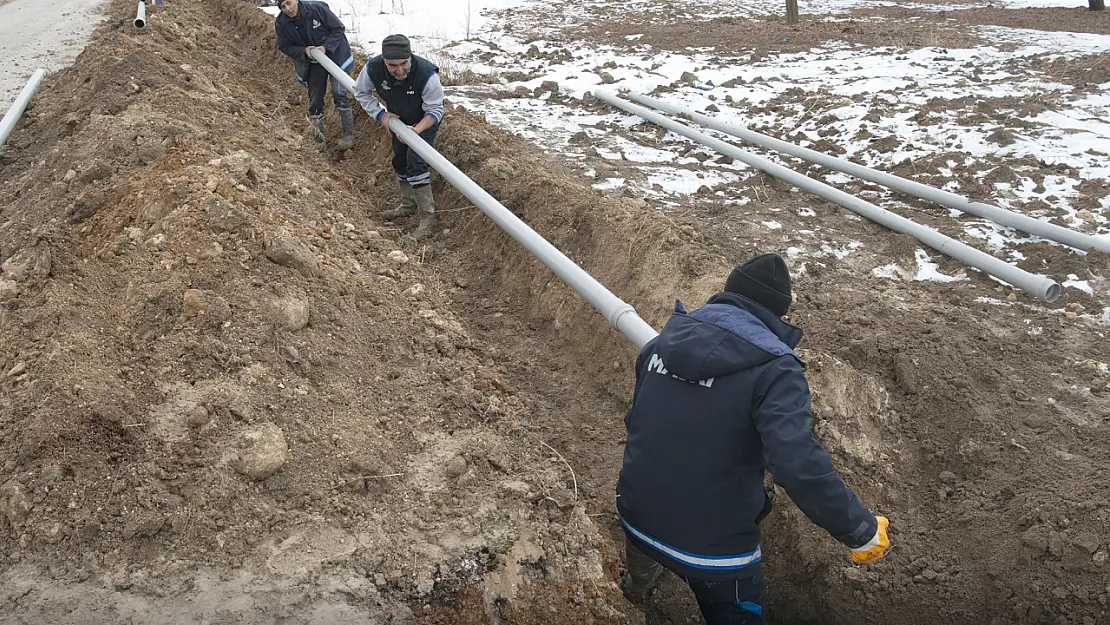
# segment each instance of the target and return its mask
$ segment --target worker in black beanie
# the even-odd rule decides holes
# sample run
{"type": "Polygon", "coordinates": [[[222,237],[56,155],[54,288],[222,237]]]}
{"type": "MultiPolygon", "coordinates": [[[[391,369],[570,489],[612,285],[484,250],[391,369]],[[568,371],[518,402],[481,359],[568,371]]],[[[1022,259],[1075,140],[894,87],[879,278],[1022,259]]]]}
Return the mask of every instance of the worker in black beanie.
{"type": "MultiPolygon", "coordinates": [[[[430,146],[434,145],[434,141],[444,114],[444,93],[437,66],[429,60],[412,53],[410,40],[405,35],[395,34],[385,38],[382,43],[382,53],[368,61],[359,75],[354,88],[355,97],[367,112],[376,119],[388,133],[391,118],[398,118],[430,146]]],[[[430,236],[436,221],[434,200],[431,184],[431,171],[428,163],[398,137],[391,134],[393,151],[392,163],[401,193],[401,204],[396,208],[382,211],[381,216],[386,219],[395,219],[419,212],[420,222],[411,236],[418,240],[430,236]]]]}
{"type": "Polygon", "coordinates": [[[741,295],[762,306],[781,318],[787,314],[792,298],[792,282],[785,262],[778,254],[766,253],[757,256],[732,270],[725,283],[724,291],[741,295]]]}
{"type": "Polygon", "coordinates": [[[761,254],[734,268],[721,291],[703,306],[688,313],[679,301],[660,335],[646,344],[636,362],[636,382],[632,405],[625,418],[627,438],[617,490],[617,510],[626,535],[627,573],[623,579],[625,593],[633,602],[642,601],[666,568],[681,576],[692,589],[708,625],[731,624],[756,625],[766,623],[766,587],[761,569],[760,522],[771,511],[772,501],[763,484],[766,469],[806,515],[848,548],[851,561],[858,564],[881,559],[889,545],[887,518],[874,516],[842,481],[829,456],[812,435],[810,393],[801,362],[793,351],[803,332],[783,320],[791,305],[791,279],[785,261],[776,254],[761,254]]]}

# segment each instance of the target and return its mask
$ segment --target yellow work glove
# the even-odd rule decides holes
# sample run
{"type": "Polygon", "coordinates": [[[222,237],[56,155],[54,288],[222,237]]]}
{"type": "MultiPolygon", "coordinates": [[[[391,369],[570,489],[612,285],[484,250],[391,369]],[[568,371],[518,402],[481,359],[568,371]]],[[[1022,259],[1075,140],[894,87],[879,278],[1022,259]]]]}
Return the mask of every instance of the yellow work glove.
{"type": "Polygon", "coordinates": [[[876,516],[878,528],[874,537],[867,543],[860,547],[850,550],[850,555],[853,563],[858,564],[873,562],[883,557],[886,550],[890,545],[887,529],[889,522],[887,518],[880,516],[876,516]]]}

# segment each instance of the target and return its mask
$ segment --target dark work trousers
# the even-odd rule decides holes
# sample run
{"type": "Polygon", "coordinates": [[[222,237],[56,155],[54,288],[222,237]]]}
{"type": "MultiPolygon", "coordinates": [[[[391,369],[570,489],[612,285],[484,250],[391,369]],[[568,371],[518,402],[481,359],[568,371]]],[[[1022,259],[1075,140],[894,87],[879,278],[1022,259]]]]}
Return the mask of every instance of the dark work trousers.
{"type": "MultiPolygon", "coordinates": [[[[760,567],[757,563],[743,569],[744,577],[727,581],[709,581],[684,578],[694,594],[707,625],[763,625],[765,621],[766,584],[760,567]]],[[[634,602],[640,602],[666,569],[626,539],[626,549],[628,572],[624,585],[625,594],[634,602]]]]}
{"type": "MultiPolygon", "coordinates": [[[[393,155],[392,164],[399,181],[407,182],[414,188],[429,185],[431,180],[430,167],[426,161],[393,135],[392,140],[393,155]]],[[[422,132],[418,135],[430,146],[434,146],[434,141],[440,124],[436,124],[422,132]]]]}
{"type": "Polygon", "coordinates": [[[310,117],[318,117],[324,115],[324,100],[326,95],[329,78],[331,79],[333,100],[337,109],[351,108],[346,88],[317,63],[310,63],[306,82],[309,94],[308,113],[310,117]]]}

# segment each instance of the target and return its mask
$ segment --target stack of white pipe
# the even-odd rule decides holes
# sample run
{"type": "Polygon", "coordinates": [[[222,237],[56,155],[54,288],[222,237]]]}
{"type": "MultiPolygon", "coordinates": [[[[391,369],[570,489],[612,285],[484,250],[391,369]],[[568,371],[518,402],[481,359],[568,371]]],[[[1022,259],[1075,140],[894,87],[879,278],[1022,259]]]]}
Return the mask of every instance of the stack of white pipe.
{"type": "MultiPolygon", "coordinates": [[[[792,184],[802,189],[837,204],[892,230],[913,236],[926,245],[1023,290],[1044,301],[1054,302],[1062,292],[1059,284],[1045,276],[1028,272],[922,225],[764,158],[712,137],[662,115],[619,98],[612,92],[594,91],[597,97],[617,107],[792,184]]],[[[892,187],[896,185],[912,193],[921,193],[921,188],[937,191],[928,187],[831,157],[740,128],[720,123],[713,119],[639,94],[630,94],[630,98],[647,103],[660,109],[686,116],[700,123],[773,149],[788,153],[892,187]]],[[[981,214],[977,211],[1009,214],[1008,225],[1019,224],[1030,228],[1029,220],[1047,226],[1038,231],[1059,235],[1058,227],[995,207],[971,202],[954,194],[946,194],[955,198],[961,210],[981,214]]],[[[1098,239],[1072,231],[1069,240],[1081,245],[1098,249],[1102,242],[1098,239]]],[[[928,198],[940,200],[933,194],[927,194],[928,198]]]]}

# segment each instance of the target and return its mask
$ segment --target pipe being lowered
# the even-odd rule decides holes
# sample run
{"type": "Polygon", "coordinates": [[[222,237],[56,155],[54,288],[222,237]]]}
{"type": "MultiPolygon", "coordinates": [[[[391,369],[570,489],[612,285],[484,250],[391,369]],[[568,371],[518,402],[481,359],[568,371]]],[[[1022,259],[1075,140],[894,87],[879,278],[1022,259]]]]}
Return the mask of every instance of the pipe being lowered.
{"type": "Polygon", "coordinates": [[[971,201],[963,196],[860,165],[799,146],[753,131],[745,127],[726,123],[688,108],[669,103],[638,93],[626,93],[629,99],[667,113],[683,116],[703,126],[732,135],[759,146],[794,156],[810,162],[888,187],[912,196],[985,218],[993,222],[1085,251],[1092,249],[1110,253],[1110,240],[1082,233],[992,205],[971,201]]]}
{"type": "MultiPolygon", "coordinates": [[[[640,348],[658,334],[648,323],[638,316],[634,308],[617,297],[527,225],[422,139],[398,118],[389,121],[389,129],[470,200],[500,227],[538,258],[554,273],[584,298],[606,317],[610,324],[640,348]]],[[[348,89],[353,90],[355,81],[319,50],[312,50],[312,57],[336,79],[348,89]]]]}
{"type": "Polygon", "coordinates": [[[45,76],[45,70],[40,68],[35,71],[8,110],[0,121],[0,147],[4,144],[16,125],[34,94],[37,90],[45,76]]]}
{"type": "Polygon", "coordinates": [[[914,236],[925,245],[1030,293],[1039,299],[1049,302],[1056,300],[1060,294],[1060,286],[1050,278],[1025,271],[931,229],[764,158],[748,152],[637,105],[622,100],[610,92],[594,91],[595,96],[623,110],[715,150],[859,214],[894,231],[914,236]]]}
{"type": "Polygon", "coordinates": [[[136,18],[134,19],[133,24],[135,28],[140,29],[144,28],[146,24],[146,6],[144,0],[139,0],[137,8],[136,18]]]}

